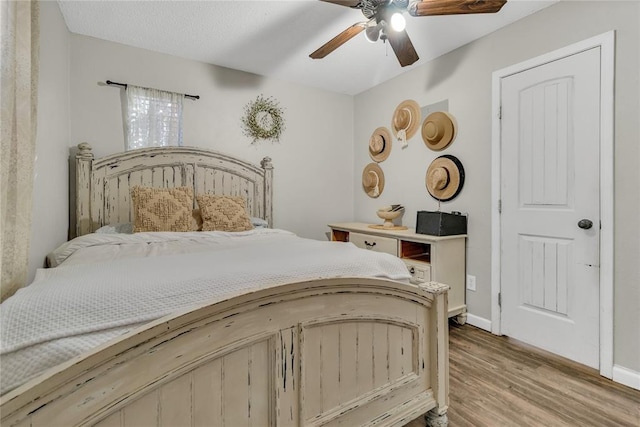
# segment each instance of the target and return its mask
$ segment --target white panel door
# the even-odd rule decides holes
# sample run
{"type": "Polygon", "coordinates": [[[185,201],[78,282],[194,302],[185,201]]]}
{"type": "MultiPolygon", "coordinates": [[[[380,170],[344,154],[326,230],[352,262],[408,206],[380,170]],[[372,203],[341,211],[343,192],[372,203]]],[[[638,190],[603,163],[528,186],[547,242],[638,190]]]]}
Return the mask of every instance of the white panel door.
{"type": "Polygon", "coordinates": [[[502,249],[501,260],[501,330],[504,334],[595,368],[599,365],[599,223],[600,48],[597,47],[508,76],[501,80],[502,133],[501,150],[502,249]]]}

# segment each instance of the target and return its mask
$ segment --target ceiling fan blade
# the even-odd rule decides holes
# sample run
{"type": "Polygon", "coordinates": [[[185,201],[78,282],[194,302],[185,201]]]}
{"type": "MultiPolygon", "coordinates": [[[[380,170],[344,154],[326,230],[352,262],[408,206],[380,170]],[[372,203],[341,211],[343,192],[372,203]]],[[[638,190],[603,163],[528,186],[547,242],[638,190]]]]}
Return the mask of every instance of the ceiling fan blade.
{"type": "Polygon", "coordinates": [[[343,31],[328,42],[312,53],[309,56],[314,59],[318,59],[323,58],[327,55],[332,52],[346,42],[365,29],[366,23],[357,23],[343,31]]]}
{"type": "Polygon", "coordinates": [[[360,0],[320,0],[322,1],[335,4],[353,8],[355,8],[360,4],[360,0]]]}
{"type": "Polygon", "coordinates": [[[422,16],[445,15],[464,14],[497,13],[507,1],[505,0],[423,0],[412,3],[409,7],[409,13],[413,16],[422,16]]]}
{"type": "Polygon", "coordinates": [[[402,67],[410,65],[417,61],[419,58],[417,53],[406,31],[404,30],[399,32],[391,30],[387,33],[388,40],[402,67]]]}

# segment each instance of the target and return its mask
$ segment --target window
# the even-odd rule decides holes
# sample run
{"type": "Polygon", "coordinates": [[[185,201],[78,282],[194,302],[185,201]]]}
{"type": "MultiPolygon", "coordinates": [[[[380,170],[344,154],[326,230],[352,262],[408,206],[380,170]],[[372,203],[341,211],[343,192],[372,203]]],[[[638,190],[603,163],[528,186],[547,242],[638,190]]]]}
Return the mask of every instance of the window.
{"type": "Polygon", "coordinates": [[[126,115],[126,149],[130,150],[147,147],[174,146],[182,146],[182,116],[184,95],[160,90],[128,85],[126,92],[127,96],[126,115]]]}

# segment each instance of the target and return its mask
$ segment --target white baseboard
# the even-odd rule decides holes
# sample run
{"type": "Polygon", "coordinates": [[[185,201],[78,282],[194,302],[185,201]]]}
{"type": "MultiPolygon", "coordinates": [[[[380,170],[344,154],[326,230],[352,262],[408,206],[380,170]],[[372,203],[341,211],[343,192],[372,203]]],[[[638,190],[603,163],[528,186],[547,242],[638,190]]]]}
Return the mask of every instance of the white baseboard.
{"type": "Polygon", "coordinates": [[[471,325],[487,331],[491,332],[491,321],[469,313],[467,313],[467,323],[471,325]]]}
{"type": "Polygon", "coordinates": [[[613,369],[613,374],[612,379],[616,382],[635,389],[640,390],[640,373],[614,364],[613,369]]]}

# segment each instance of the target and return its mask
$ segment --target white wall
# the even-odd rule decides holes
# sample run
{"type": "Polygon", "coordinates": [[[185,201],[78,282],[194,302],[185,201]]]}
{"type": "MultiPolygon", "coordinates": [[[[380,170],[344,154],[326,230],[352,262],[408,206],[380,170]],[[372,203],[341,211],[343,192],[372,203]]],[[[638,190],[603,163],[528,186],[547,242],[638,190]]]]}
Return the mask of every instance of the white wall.
{"type": "Polygon", "coordinates": [[[424,183],[426,169],[433,159],[442,154],[454,154],[464,163],[467,179],[459,197],[442,205],[443,211],[469,212],[467,273],[477,276],[477,292],[466,292],[469,312],[486,320],[491,318],[491,223],[491,76],[493,71],[611,30],[616,29],[615,174],[615,342],[614,353],[615,363],[640,373],[640,336],[637,331],[640,320],[640,252],[637,222],[640,203],[638,162],[639,118],[638,94],[640,90],[638,79],[640,42],[638,27],[640,2],[597,1],[571,2],[559,3],[458,49],[408,73],[355,96],[355,216],[358,221],[379,222],[375,214],[376,207],[392,203],[402,203],[407,207],[403,224],[415,227],[416,210],[434,210],[438,208],[437,202],[428,195],[424,183]],[[361,171],[370,160],[367,150],[369,135],[378,126],[391,127],[392,112],[403,99],[414,99],[422,106],[448,99],[450,112],[458,119],[459,133],[453,144],[442,152],[436,153],[426,148],[419,133],[409,141],[409,147],[403,150],[394,145],[391,156],[380,165],[385,172],[386,188],[379,199],[369,199],[361,189],[361,171]]]}
{"type": "Polygon", "coordinates": [[[38,101],[35,174],[34,178],[32,230],[29,265],[29,283],[33,278],[36,269],[43,266],[46,254],[59,245],[67,240],[68,222],[68,178],[69,108],[69,66],[70,36],[56,2],[41,2],[40,13],[40,63],[38,101]]]}
{"type": "Polygon", "coordinates": [[[353,132],[353,98],[259,76],[78,35],[72,35],[71,52],[71,143],[90,142],[97,157],[123,151],[124,145],[121,100],[122,89],[103,85],[106,79],[201,96],[197,101],[185,100],[184,117],[184,144],[212,149],[258,163],[265,156],[271,156],[274,166],[274,227],[288,229],[304,237],[325,238],[326,224],[340,218],[350,218],[353,214],[352,194],[353,170],[352,138],[353,132]],[[241,123],[245,105],[261,94],[274,97],[284,109],[286,128],[279,143],[261,141],[254,145],[242,132],[241,123]]]}

